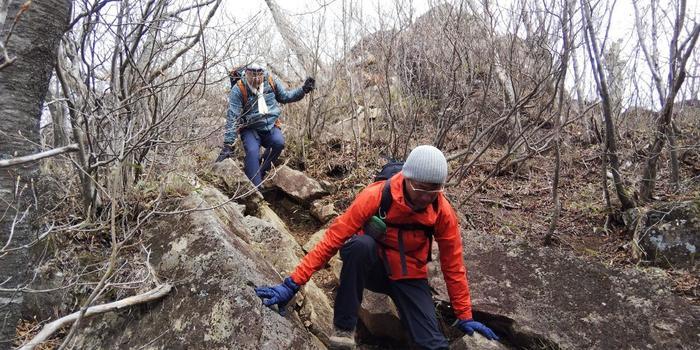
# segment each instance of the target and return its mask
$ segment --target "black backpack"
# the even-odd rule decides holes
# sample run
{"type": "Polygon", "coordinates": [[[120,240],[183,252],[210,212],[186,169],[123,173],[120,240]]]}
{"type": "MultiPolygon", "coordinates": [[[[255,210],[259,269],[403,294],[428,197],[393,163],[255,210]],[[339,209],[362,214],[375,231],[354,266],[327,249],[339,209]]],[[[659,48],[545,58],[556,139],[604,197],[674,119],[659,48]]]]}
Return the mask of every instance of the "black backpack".
{"type": "MultiPolygon", "coordinates": [[[[376,216],[383,220],[387,227],[398,228],[398,246],[400,255],[402,272],[403,276],[407,274],[407,269],[405,253],[403,243],[402,234],[404,230],[422,230],[428,238],[428,255],[426,260],[426,264],[432,260],[432,245],[434,233],[434,227],[418,224],[394,224],[386,221],[385,218],[392,204],[393,200],[390,187],[391,185],[391,177],[401,171],[404,163],[393,159],[387,158],[387,162],[378,173],[374,177],[374,181],[384,181],[380,203],[376,216]]],[[[383,259],[387,273],[391,276],[391,270],[389,266],[385,250],[382,248],[383,259]]],[[[437,200],[433,204],[435,210],[437,210],[437,200]]],[[[381,244],[381,241],[377,241],[381,244]]]]}
{"type": "Polygon", "coordinates": [[[385,180],[387,180],[397,173],[401,171],[403,166],[404,162],[398,161],[394,159],[385,157],[387,160],[387,162],[378,173],[374,176],[374,182],[385,180]]]}

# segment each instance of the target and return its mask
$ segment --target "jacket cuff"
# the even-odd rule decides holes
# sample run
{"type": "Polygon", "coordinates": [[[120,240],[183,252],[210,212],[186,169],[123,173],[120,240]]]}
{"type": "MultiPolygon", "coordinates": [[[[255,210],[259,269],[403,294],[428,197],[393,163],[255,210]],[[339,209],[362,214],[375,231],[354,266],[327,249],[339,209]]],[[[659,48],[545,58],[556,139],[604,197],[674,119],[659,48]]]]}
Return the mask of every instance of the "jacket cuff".
{"type": "Polygon", "coordinates": [[[294,282],[292,278],[291,277],[287,277],[284,281],[284,284],[291,289],[296,293],[300,288],[300,286],[294,282]]]}
{"type": "Polygon", "coordinates": [[[472,311],[470,310],[466,310],[468,311],[456,312],[455,311],[455,316],[460,320],[472,320],[473,318],[472,311]]]}

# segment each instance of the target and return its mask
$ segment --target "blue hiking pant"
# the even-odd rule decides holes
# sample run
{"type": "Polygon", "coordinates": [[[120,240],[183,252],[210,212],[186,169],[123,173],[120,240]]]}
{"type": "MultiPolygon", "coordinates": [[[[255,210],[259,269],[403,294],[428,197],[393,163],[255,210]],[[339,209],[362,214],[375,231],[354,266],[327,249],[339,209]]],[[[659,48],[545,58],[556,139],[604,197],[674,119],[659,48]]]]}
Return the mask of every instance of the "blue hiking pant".
{"type": "Polygon", "coordinates": [[[392,281],[388,278],[386,270],[378,254],[376,241],[368,235],[354,235],[341,248],[340,255],[343,262],[340,278],[340,285],[337,291],[334,308],[334,327],[345,330],[353,330],[356,325],[364,288],[390,296],[397,308],[403,325],[410,335],[414,343],[423,349],[448,349],[448,342],[439,329],[435,309],[427,279],[409,279],[392,281]]]}
{"type": "Polygon", "coordinates": [[[270,169],[273,162],[277,160],[283,150],[285,141],[281,131],[278,127],[274,127],[269,131],[260,131],[249,129],[244,129],[240,131],[241,140],[245,151],[244,164],[244,170],[246,175],[256,187],[260,185],[265,175],[270,169]],[[261,165],[260,150],[261,146],[265,147],[261,165]]]}

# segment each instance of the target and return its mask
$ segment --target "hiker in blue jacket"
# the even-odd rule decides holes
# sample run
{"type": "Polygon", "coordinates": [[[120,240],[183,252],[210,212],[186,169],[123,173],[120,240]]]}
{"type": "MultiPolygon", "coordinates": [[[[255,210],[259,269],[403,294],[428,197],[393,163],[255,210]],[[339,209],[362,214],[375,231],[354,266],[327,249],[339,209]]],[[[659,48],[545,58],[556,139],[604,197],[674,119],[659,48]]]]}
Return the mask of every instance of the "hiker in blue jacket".
{"type": "Polygon", "coordinates": [[[224,144],[221,152],[216,161],[218,162],[232,156],[234,143],[239,133],[245,153],[244,162],[244,168],[246,175],[256,187],[260,185],[271,165],[280,155],[284,147],[285,140],[280,128],[279,120],[281,111],[278,103],[287,103],[299,101],[315,88],[315,81],[312,77],[307,78],[302,86],[288,91],[279,79],[266,72],[260,64],[250,64],[244,68],[244,72],[231,88],[224,138],[224,144]],[[266,148],[261,160],[260,153],[260,145],[266,148]]]}

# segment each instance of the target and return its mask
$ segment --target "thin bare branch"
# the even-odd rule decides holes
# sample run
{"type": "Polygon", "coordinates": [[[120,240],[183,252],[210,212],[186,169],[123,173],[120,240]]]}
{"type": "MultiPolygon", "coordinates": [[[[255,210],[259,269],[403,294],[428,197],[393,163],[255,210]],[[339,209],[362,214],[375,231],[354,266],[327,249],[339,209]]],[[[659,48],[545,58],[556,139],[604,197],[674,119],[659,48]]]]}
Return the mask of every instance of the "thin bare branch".
{"type": "Polygon", "coordinates": [[[67,146],[66,146],[30,155],[26,156],[18,157],[10,159],[0,160],[0,168],[16,166],[30,162],[34,162],[46,158],[51,157],[65,153],[78,151],[78,144],[72,144],[67,146]]]}

